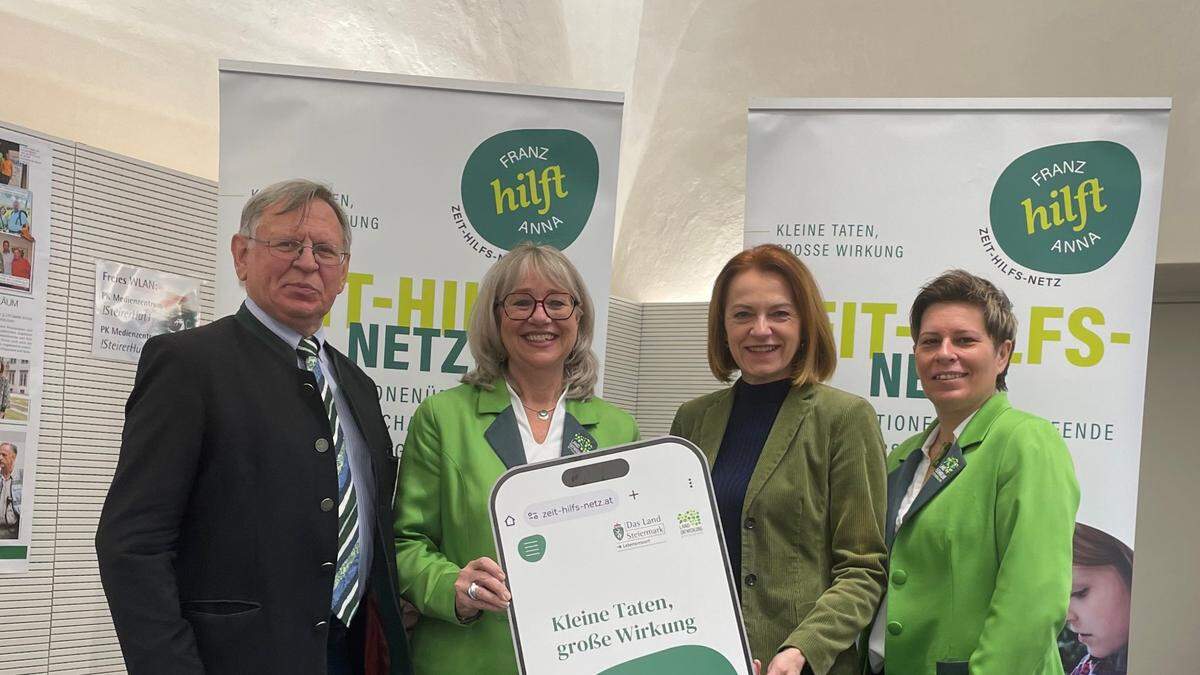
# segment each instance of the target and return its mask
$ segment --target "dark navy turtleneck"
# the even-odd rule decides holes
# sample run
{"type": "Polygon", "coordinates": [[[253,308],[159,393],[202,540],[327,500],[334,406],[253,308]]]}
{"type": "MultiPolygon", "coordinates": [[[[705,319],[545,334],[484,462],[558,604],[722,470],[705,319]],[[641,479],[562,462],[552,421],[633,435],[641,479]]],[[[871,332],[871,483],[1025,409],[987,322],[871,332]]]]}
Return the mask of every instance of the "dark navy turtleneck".
{"type": "MultiPolygon", "coordinates": [[[[790,378],[753,386],[740,379],[734,385],[734,404],[712,470],[714,489],[723,531],[735,580],[741,580],[741,514],[749,482],[776,417],[791,387],[790,378]]],[[[740,594],[740,581],[737,585],[740,594]]]]}

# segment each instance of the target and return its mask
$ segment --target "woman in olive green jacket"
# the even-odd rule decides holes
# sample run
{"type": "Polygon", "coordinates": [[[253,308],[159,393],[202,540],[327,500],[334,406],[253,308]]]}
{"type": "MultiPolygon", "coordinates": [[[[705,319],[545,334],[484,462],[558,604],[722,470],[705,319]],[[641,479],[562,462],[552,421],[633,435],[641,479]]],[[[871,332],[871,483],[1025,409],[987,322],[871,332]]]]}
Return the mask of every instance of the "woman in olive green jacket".
{"type": "Polygon", "coordinates": [[[510,598],[496,556],[489,516],[489,495],[498,476],[518,465],[638,440],[637,426],[630,415],[592,396],[598,367],[590,348],[594,313],[581,277],[564,255],[550,246],[520,245],[497,262],[482,279],[470,326],[470,345],[477,367],[463,378],[466,383],[422,401],[412,419],[401,461],[395,505],[396,557],[400,591],[422,614],[411,639],[414,674],[469,673],[516,674],[517,666],[505,612],[510,598]]]}
{"type": "Polygon", "coordinates": [[[937,415],[937,423],[901,444],[889,457],[887,539],[891,548],[889,590],[868,637],[870,670],[896,675],[1061,675],[1063,669],[1055,640],[1065,621],[1072,582],[1072,540],[1079,493],[1071,457],[1062,439],[1050,422],[1012,407],[1003,391],[1017,325],[1009,299],[989,281],[956,269],[926,284],[915,301],[909,318],[917,372],[937,415]]]}
{"type": "Polygon", "coordinates": [[[724,534],[737,581],[742,611],[753,656],[766,665],[763,675],[852,674],[860,668],[855,641],[875,613],[885,574],[883,519],[885,503],[884,447],[874,409],[863,399],[819,383],[832,374],[836,360],[834,344],[820,292],[806,267],[788,251],[769,244],[742,252],[730,260],[717,278],[709,308],[709,363],[716,378],[727,381],[735,367],[742,375],[734,386],[685,403],[675,417],[671,433],[695,442],[709,459],[724,534]]]}

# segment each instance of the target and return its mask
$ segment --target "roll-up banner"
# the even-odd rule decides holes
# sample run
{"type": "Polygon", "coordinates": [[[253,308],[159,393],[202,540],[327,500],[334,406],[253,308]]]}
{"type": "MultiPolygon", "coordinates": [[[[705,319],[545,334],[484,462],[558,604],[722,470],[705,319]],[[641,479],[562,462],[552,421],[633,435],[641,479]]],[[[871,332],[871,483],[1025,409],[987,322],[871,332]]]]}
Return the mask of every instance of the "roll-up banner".
{"type": "Polygon", "coordinates": [[[962,268],[996,282],[1013,301],[1020,326],[1008,382],[1012,404],[1051,420],[1073,453],[1082,494],[1077,520],[1093,529],[1077,527],[1075,581],[1071,624],[1082,636],[1066,631],[1059,640],[1066,672],[1086,657],[1123,663],[1128,636],[1129,588],[1091,588],[1093,596],[1112,590],[1111,607],[1082,602],[1081,586],[1105,583],[1115,575],[1089,575],[1080,550],[1107,550],[1106,559],[1132,559],[1152,291],[1170,99],[1070,99],[886,100],[772,99],[754,101],[750,108],[745,245],[775,243],[787,247],[811,268],[821,286],[838,345],[839,363],[832,384],[868,398],[876,408],[884,437],[892,447],[931,424],[934,414],[916,376],[907,312],[921,285],[949,268],[962,268]]]}
{"type": "Polygon", "coordinates": [[[238,228],[241,209],[252,193],[276,181],[303,176],[329,184],[351,220],[353,239],[348,284],[326,319],[329,340],[374,377],[397,454],[402,451],[409,417],[424,397],[455,385],[473,364],[466,340],[467,320],[482,276],[492,263],[521,242],[549,243],[563,250],[581,272],[596,308],[595,353],[603,358],[611,271],[618,156],[623,95],[616,93],[524,86],[360,72],[224,61],[220,65],[220,179],[216,314],[233,313],[245,296],[224,247],[238,228]]]}
{"type": "Polygon", "coordinates": [[[53,152],[49,142],[4,128],[0,130],[0,573],[27,572],[33,525],[42,393],[48,271],[52,238],[51,199],[53,152]]]}

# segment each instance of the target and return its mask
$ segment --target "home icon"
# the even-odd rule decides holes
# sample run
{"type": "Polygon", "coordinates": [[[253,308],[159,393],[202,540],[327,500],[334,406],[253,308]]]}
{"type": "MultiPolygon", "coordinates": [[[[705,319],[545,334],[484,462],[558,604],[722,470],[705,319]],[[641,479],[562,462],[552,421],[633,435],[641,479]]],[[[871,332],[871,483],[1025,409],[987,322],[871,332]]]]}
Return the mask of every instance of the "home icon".
{"type": "Polygon", "coordinates": [[[516,522],[515,518],[510,515],[505,518],[505,525],[509,527],[515,526],[516,522]]]}

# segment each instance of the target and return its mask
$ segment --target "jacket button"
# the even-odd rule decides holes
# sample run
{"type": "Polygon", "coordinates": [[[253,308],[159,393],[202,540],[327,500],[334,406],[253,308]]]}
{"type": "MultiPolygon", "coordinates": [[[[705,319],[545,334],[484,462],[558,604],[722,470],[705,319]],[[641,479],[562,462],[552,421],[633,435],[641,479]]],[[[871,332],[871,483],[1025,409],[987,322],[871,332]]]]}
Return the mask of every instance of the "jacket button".
{"type": "Polygon", "coordinates": [[[323,572],[328,572],[333,570],[335,565],[333,562],[327,562],[329,561],[321,563],[320,567],[323,572]]]}
{"type": "Polygon", "coordinates": [[[901,623],[897,621],[891,621],[886,626],[888,633],[894,636],[897,636],[901,634],[903,630],[903,627],[901,623]]]}
{"type": "Polygon", "coordinates": [[[313,626],[314,630],[321,630],[325,628],[328,624],[328,622],[324,620],[316,622],[313,626]]]}
{"type": "Polygon", "coordinates": [[[901,569],[892,570],[891,578],[892,582],[895,587],[903,586],[907,580],[907,572],[901,569]]]}
{"type": "Polygon", "coordinates": [[[324,512],[328,512],[332,510],[335,504],[334,500],[331,498],[326,498],[320,501],[320,509],[324,512]]]}
{"type": "Polygon", "coordinates": [[[317,452],[322,453],[326,452],[329,447],[329,443],[327,439],[323,438],[318,438],[315,442],[314,446],[317,452]]]}
{"type": "Polygon", "coordinates": [[[306,392],[315,392],[315,386],[310,383],[306,382],[302,384],[302,389],[306,392]]]}
{"type": "Polygon", "coordinates": [[[744,579],[745,585],[750,587],[754,586],[757,582],[757,578],[755,574],[747,574],[744,579]]]}
{"type": "Polygon", "coordinates": [[[752,517],[750,517],[745,520],[744,526],[747,530],[751,530],[755,529],[756,523],[755,519],[752,517]]]}

